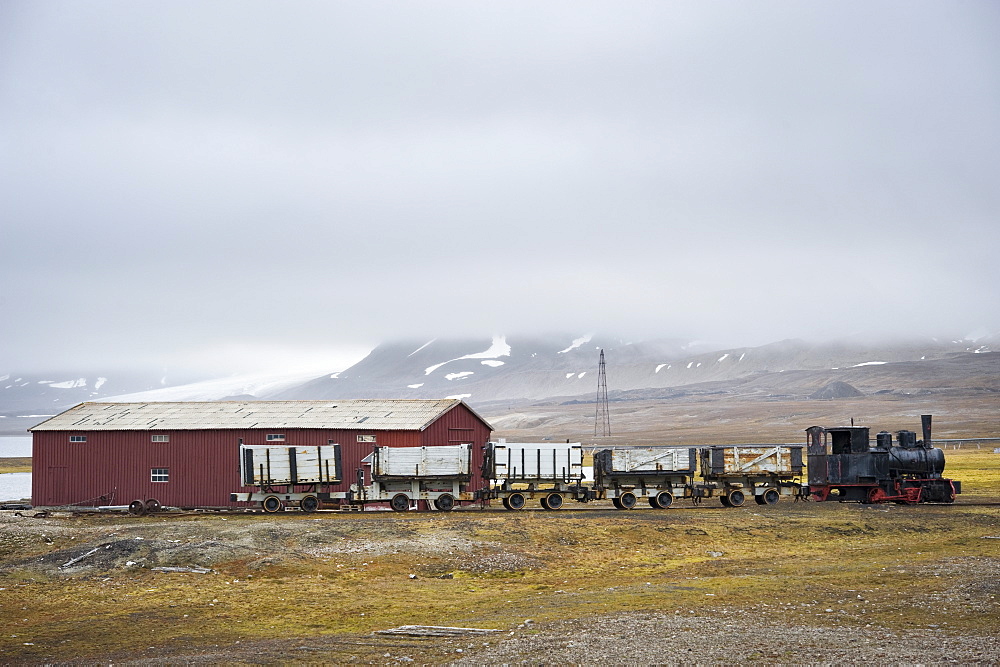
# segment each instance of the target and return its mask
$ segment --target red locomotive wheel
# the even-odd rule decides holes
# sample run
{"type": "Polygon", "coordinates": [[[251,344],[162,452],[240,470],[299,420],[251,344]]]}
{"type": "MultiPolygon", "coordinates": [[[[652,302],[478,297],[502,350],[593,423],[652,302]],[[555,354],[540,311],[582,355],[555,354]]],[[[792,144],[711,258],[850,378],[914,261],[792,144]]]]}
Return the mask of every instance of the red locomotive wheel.
{"type": "Polygon", "coordinates": [[[873,487],[868,492],[866,502],[872,504],[885,502],[888,498],[888,495],[879,487],[873,487]]]}

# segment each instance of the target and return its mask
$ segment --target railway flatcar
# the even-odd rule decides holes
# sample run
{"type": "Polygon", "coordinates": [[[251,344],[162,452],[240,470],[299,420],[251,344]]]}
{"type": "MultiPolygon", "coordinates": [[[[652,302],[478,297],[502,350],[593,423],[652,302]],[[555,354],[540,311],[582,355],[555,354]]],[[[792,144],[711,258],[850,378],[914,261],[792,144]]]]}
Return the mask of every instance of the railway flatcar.
{"type": "Polygon", "coordinates": [[[961,493],[961,482],[943,477],[945,459],[943,450],[933,447],[931,439],[932,415],[921,415],[923,439],[917,440],[915,432],[906,430],[897,431],[895,443],[891,433],[884,431],[877,434],[872,446],[869,427],[849,427],[827,428],[816,426],[807,429],[808,480],[811,497],[819,501],[836,500],[850,502],[872,503],[893,502],[904,504],[929,503],[953,503],[957,494],[961,493]]]}

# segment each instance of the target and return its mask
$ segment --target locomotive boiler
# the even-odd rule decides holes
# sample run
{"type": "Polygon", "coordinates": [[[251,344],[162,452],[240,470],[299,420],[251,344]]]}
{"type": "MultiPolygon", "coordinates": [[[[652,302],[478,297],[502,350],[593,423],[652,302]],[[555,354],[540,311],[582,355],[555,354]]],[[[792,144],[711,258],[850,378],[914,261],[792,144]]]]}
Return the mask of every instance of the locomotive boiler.
{"type": "Polygon", "coordinates": [[[923,439],[918,440],[915,432],[906,430],[897,431],[895,443],[892,434],[884,431],[877,434],[872,446],[869,427],[849,427],[827,428],[815,426],[807,429],[808,478],[811,495],[818,501],[835,500],[867,503],[894,502],[905,504],[924,502],[952,503],[961,491],[961,482],[943,477],[945,460],[943,450],[933,447],[931,439],[931,415],[921,415],[923,439]]]}

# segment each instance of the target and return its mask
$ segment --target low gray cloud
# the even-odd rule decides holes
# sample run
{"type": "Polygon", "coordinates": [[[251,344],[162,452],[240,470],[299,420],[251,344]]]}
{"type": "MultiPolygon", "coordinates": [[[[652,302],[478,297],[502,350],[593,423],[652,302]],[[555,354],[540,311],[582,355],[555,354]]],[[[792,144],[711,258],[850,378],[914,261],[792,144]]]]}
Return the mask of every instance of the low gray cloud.
{"type": "Polygon", "coordinates": [[[1000,153],[1000,11],[993,2],[523,3],[14,2],[0,3],[0,195],[2,199],[0,370],[51,365],[124,364],[212,358],[253,365],[299,353],[317,359],[393,338],[544,331],[609,331],[632,337],[686,336],[749,344],[785,337],[858,334],[954,335],[1000,331],[998,236],[1000,153]]]}

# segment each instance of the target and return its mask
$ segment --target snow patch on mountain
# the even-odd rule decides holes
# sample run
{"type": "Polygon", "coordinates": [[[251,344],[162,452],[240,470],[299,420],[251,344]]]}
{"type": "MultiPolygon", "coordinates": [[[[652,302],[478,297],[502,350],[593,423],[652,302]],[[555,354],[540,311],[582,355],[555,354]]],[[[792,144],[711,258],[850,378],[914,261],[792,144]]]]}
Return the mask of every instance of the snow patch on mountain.
{"type": "Polygon", "coordinates": [[[506,342],[505,336],[494,336],[490,348],[483,352],[466,355],[430,366],[425,369],[425,375],[429,375],[444,365],[457,361],[468,359],[495,359],[502,356],[510,356],[511,352],[511,347],[506,342]]]}
{"type": "Polygon", "coordinates": [[[569,347],[559,351],[557,354],[563,354],[571,351],[571,350],[579,348],[582,345],[592,340],[593,334],[588,334],[581,337],[574,339],[569,347]]]}
{"type": "Polygon", "coordinates": [[[193,383],[95,399],[98,402],[193,401],[206,401],[217,400],[224,397],[249,395],[262,398],[284,389],[296,386],[316,377],[316,372],[299,371],[295,373],[264,373],[239,375],[193,383]]]}
{"type": "Polygon", "coordinates": [[[78,378],[80,379],[60,382],[51,382],[48,386],[55,388],[66,389],[70,389],[87,386],[87,382],[86,378],[78,378]]]}
{"type": "Polygon", "coordinates": [[[878,365],[883,365],[887,363],[883,361],[868,361],[870,362],[865,362],[853,365],[853,367],[860,367],[878,365]]]}
{"type": "Polygon", "coordinates": [[[506,362],[495,360],[483,360],[480,364],[492,367],[498,367],[503,366],[506,362]]]}
{"type": "Polygon", "coordinates": [[[436,338],[432,339],[415,350],[406,357],[411,357],[427,347],[437,340],[436,338]]]}
{"type": "Polygon", "coordinates": [[[450,380],[449,381],[462,378],[473,375],[474,373],[470,371],[466,371],[462,372],[450,373],[444,376],[446,380],[450,380]]]}

